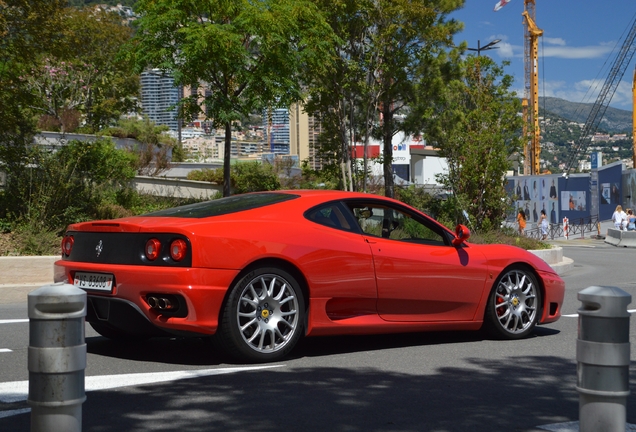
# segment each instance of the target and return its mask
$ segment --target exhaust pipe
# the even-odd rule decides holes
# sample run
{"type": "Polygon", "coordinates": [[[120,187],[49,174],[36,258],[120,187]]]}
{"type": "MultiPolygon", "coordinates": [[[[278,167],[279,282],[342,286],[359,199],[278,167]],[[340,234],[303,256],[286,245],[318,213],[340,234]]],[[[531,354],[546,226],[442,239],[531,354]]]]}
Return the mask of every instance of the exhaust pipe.
{"type": "Polygon", "coordinates": [[[159,298],[158,301],[158,308],[162,310],[169,310],[174,308],[173,304],[171,302],[168,298],[159,298]]]}
{"type": "Polygon", "coordinates": [[[167,310],[172,310],[176,308],[176,305],[174,301],[167,297],[160,297],[152,295],[153,296],[148,296],[146,300],[148,304],[152,309],[167,310]]]}

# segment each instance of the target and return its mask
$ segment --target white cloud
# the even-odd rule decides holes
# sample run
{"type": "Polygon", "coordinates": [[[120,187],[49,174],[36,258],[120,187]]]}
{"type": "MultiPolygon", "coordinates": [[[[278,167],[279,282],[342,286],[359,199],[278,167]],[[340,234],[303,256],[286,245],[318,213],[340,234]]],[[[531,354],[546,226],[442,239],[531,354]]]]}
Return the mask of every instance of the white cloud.
{"type": "MultiPolygon", "coordinates": [[[[616,47],[616,42],[605,42],[598,45],[577,47],[568,46],[565,40],[561,38],[551,38],[543,37],[543,45],[540,38],[539,53],[539,57],[547,57],[567,59],[589,59],[606,58],[616,47]]],[[[504,58],[523,57],[524,53],[524,46],[520,45],[514,45],[507,42],[508,37],[504,35],[492,35],[488,40],[500,39],[503,42],[497,43],[499,57],[504,58]]]]}
{"type": "Polygon", "coordinates": [[[565,40],[561,38],[554,38],[544,37],[543,39],[544,43],[555,45],[565,46],[566,44],[565,40]]]}
{"type": "Polygon", "coordinates": [[[610,46],[605,45],[597,46],[573,47],[562,45],[564,46],[549,46],[539,50],[540,56],[549,57],[569,59],[587,59],[604,58],[614,49],[610,46]]]}

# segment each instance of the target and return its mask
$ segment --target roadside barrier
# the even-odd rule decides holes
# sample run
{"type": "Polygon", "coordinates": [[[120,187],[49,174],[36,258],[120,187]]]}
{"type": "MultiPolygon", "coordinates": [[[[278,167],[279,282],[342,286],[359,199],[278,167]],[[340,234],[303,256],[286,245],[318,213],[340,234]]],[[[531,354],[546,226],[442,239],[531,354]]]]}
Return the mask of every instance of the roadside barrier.
{"type": "Polygon", "coordinates": [[[613,228],[609,228],[605,239],[605,243],[611,244],[615,246],[628,247],[636,247],[636,231],[624,231],[613,228]]]}
{"type": "Polygon", "coordinates": [[[579,394],[579,431],[584,432],[624,432],[626,428],[626,401],[629,394],[629,375],[630,353],[629,324],[630,316],[626,306],[631,302],[631,295],[616,287],[607,287],[591,286],[578,293],[578,298],[582,303],[579,313],[579,327],[577,343],[577,390],[579,394]]]}
{"type": "MultiPolygon", "coordinates": [[[[585,233],[590,234],[596,232],[600,236],[600,221],[598,216],[588,216],[588,217],[572,219],[566,218],[567,222],[565,224],[549,224],[548,231],[548,238],[552,240],[563,237],[568,238],[578,235],[582,238],[585,238],[585,233]]],[[[538,223],[536,228],[528,229],[524,232],[526,236],[540,240],[542,237],[540,226],[538,223]]]]}
{"type": "Polygon", "coordinates": [[[84,327],[87,305],[86,293],[70,284],[59,283],[42,287],[28,294],[29,338],[28,356],[29,390],[27,402],[31,407],[31,432],[48,432],[53,431],[80,432],[82,421],[82,404],[86,399],[85,388],[86,349],[84,327]]]}

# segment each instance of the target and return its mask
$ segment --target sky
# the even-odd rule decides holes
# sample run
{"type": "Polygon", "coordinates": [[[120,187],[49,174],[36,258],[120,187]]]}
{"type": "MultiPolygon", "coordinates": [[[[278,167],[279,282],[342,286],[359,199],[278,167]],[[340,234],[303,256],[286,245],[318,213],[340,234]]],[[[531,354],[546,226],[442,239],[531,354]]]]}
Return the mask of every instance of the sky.
{"type": "MultiPolygon", "coordinates": [[[[535,0],[536,25],[545,32],[539,39],[539,96],[556,97],[573,102],[594,103],[611,69],[615,58],[636,19],[636,0],[535,0]]],[[[501,39],[494,50],[482,51],[480,55],[487,55],[498,63],[507,60],[511,63],[504,71],[516,78],[512,89],[523,97],[524,81],[524,29],[523,22],[524,0],[512,0],[497,12],[493,10],[497,0],[466,0],[464,7],[448,16],[464,23],[464,30],[455,36],[455,45],[465,40],[470,48],[477,48],[478,42],[483,46],[496,39],[501,39]]],[[[636,55],[631,60],[609,106],[632,111],[632,83],[636,59],[636,55]]]]}

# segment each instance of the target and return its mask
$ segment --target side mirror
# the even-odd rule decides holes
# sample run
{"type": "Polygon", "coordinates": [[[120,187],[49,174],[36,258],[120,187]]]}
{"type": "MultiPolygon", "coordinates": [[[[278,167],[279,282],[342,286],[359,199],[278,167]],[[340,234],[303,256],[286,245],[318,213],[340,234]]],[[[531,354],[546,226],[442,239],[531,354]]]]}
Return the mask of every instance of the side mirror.
{"type": "Polygon", "coordinates": [[[452,245],[456,247],[460,246],[463,243],[470,237],[470,230],[465,226],[461,224],[458,224],[455,229],[455,233],[456,233],[455,237],[452,241],[452,245]]]}

